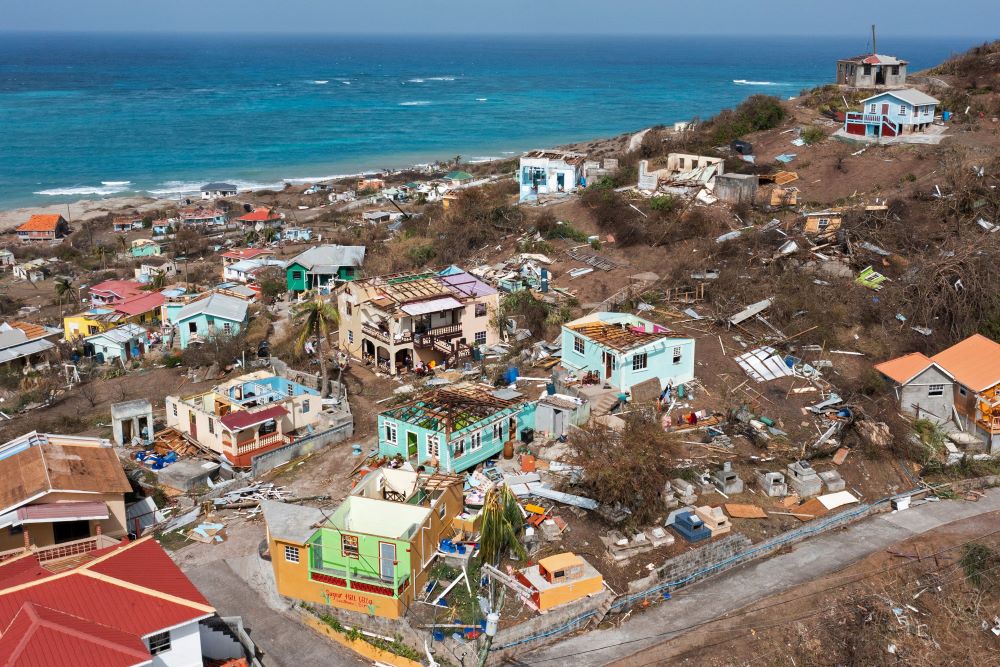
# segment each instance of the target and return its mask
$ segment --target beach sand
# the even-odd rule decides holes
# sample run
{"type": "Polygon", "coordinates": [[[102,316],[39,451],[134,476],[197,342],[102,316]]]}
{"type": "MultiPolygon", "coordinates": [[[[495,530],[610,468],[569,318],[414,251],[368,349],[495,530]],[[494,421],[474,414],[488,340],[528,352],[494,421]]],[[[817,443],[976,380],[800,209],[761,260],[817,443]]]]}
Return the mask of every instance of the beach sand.
{"type": "Polygon", "coordinates": [[[0,232],[7,232],[26,222],[32,214],[60,214],[72,223],[78,223],[103,217],[111,213],[137,210],[141,213],[154,213],[172,205],[176,207],[176,202],[168,200],[159,200],[148,197],[133,196],[129,197],[111,198],[96,200],[83,200],[71,203],[63,203],[44,206],[28,207],[0,211],[0,232]]]}

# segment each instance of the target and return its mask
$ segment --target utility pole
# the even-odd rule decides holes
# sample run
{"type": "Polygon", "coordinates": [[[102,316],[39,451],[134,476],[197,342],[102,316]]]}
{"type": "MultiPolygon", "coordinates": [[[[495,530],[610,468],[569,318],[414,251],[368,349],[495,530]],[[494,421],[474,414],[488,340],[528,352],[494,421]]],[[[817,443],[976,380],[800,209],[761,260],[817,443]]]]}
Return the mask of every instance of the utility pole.
{"type": "Polygon", "coordinates": [[[877,48],[876,39],[876,26],[874,23],[872,26],[872,54],[878,54],[877,48]]]}
{"type": "Polygon", "coordinates": [[[495,612],[492,612],[487,615],[486,631],[486,639],[483,647],[480,653],[478,667],[485,667],[493,640],[498,630],[499,614],[495,612]]]}

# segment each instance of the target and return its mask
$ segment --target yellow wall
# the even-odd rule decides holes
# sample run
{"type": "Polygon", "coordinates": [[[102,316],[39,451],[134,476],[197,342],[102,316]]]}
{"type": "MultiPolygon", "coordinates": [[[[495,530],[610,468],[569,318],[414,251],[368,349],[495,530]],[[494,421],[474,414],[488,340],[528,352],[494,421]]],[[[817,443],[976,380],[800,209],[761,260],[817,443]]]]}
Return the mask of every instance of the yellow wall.
{"type": "Polygon", "coordinates": [[[116,328],[127,323],[148,327],[159,321],[160,313],[160,308],[158,307],[150,311],[129,317],[113,323],[94,319],[83,314],[64,317],[64,339],[71,342],[77,339],[116,328]],[[96,327],[97,331],[91,331],[89,327],[96,327]]]}
{"type": "Polygon", "coordinates": [[[335,630],[311,614],[303,613],[302,617],[304,622],[313,629],[342,645],[347,647],[364,657],[381,664],[391,665],[395,667],[420,667],[421,663],[409,659],[378,648],[361,639],[353,640],[349,639],[342,633],[335,630]]]}
{"type": "Polygon", "coordinates": [[[574,580],[562,585],[556,585],[538,593],[539,607],[542,611],[564,604],[578,600],[586,596],[600,592],[603,586],[603,579],[599,574],[590,578],[574,580]]]}

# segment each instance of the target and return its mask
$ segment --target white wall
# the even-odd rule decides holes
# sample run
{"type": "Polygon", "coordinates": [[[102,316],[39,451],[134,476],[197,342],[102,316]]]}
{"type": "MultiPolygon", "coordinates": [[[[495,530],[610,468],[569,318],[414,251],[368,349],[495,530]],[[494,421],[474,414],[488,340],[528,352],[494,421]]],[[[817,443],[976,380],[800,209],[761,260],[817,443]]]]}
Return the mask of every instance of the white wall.
{"type": "Polygon", "coordinates": [[[214,630],[206,626],[200,625],[199,628],[203,654],[207,658],[217,660],[243,657],[243,651],[241,645],[223,632],[214,630]]]}
{"type": "Polygon", "coordinates": [[[198,622],[193,622],[171,629],[171,650],[153,656],[152,667],[203,667],[201,643],[198,622]]]}

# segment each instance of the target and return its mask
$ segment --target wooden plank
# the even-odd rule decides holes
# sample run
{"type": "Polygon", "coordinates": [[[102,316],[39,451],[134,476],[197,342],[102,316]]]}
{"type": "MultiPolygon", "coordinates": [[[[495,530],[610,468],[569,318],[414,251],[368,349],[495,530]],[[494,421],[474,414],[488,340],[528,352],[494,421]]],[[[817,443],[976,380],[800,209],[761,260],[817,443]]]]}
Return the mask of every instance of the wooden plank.
{"type": "Polygon", "coordinates": [[[743,518],[747,519],[768,518],[767,512],[760,507],[752,504],[726,503],[723,506],[727,514],[733,518],[743,518]]]}

